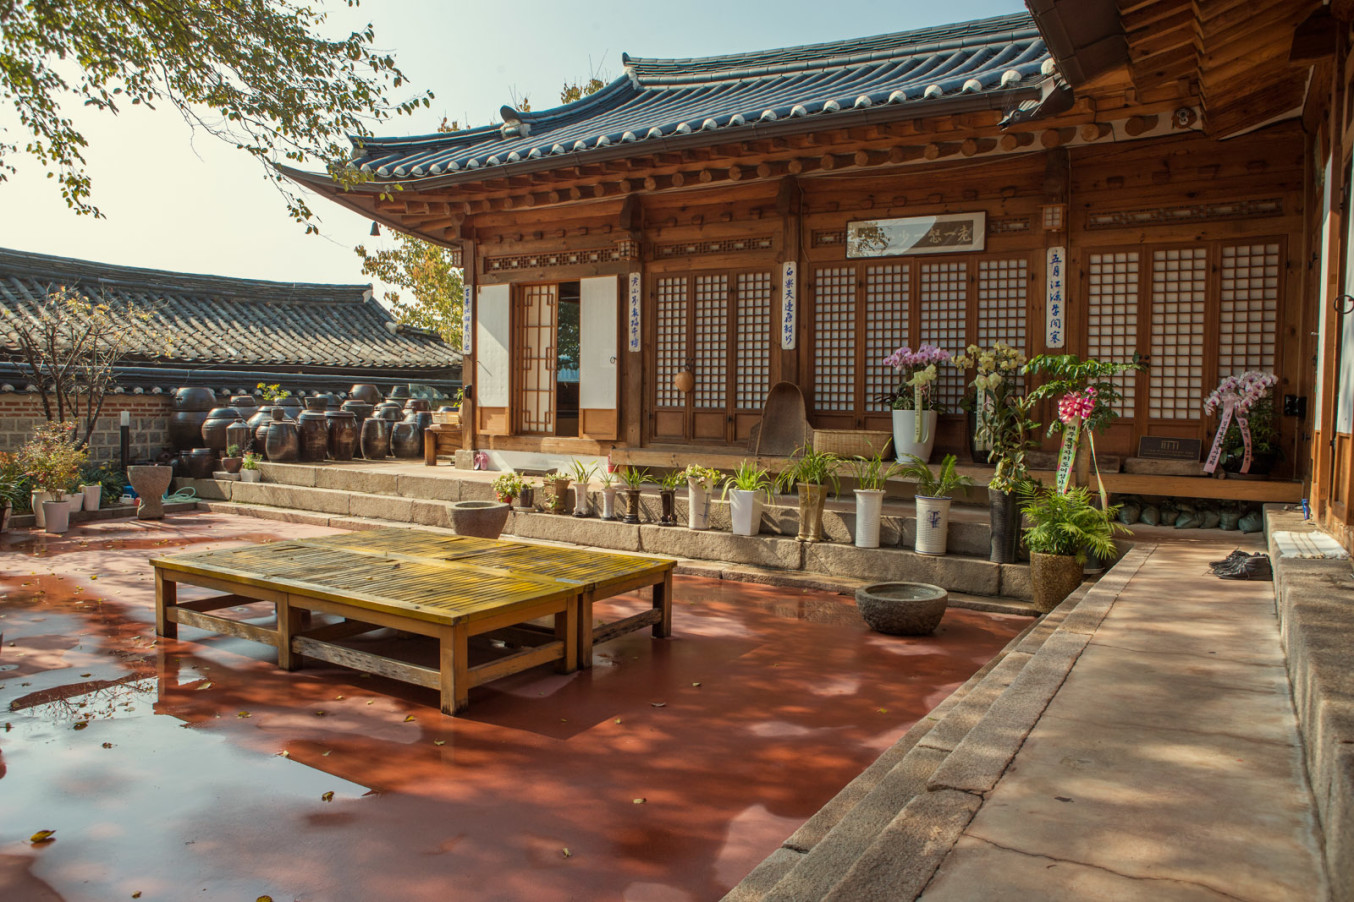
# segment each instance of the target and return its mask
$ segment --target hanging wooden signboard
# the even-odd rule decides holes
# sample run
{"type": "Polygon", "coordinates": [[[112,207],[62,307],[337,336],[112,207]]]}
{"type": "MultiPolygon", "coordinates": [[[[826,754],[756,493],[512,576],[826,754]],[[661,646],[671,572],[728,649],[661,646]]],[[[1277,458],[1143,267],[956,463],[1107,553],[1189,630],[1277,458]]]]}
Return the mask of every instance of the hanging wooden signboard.
{"type": "Polygon", "coordinates": [[[978,212],[851,222],[847,224],[847,257],[854,258],[953,253],[981,251],[985,248],[986,212],[978,212]]]}

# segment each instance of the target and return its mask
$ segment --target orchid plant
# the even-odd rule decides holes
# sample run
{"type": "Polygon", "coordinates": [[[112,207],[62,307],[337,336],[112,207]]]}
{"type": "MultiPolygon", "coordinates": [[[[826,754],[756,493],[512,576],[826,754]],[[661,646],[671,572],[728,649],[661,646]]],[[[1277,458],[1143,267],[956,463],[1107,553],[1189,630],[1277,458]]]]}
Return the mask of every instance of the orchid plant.
{"type": "Polygon", "coordinates": [[[889,401],[894,410],[939,410],[931,395],[932,387],[938,376],[938,365],[952,359],[948,351],[930,344],[922,344],[914,351],[908,346],[900,347],[883,360],[884,365],[892,367],[899,375],[899,387],[882,399],[889,401]]]}
{"type": "Polygon", "coordinates": [[[1025,355],[1018,349],[999,341],[988,349],[971,344],[964,353],[955,357],[952,362],[961,369],[977,371],[971,383],[977,394],[977,440],[988,448],[988,461],[997,465],[989,486],[998,491],[1011,493],[1028,475],[1025,453],[1039,444],[1033,435],[1040,425],[1029,417],[1036,401],[1020,392],[1017,379],[1026,361],[1025,355]]]}

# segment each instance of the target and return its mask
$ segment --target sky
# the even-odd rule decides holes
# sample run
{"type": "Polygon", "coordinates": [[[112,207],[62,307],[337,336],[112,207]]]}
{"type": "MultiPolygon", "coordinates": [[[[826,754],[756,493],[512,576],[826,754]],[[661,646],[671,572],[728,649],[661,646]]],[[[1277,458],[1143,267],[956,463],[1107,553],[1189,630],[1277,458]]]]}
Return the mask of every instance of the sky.
{"type": "MultiPolygon", "coordinates": [[[[583,4],[520,0],[510,3],[470,3],[463,0],[367,0],[351,11],[342,2],[311,2],[328,10],[334,35],[374,25],[377,47],[392,54],[417,91],[430,90],[436,95],[429,109],[383,122],[377,133],[385,137],[433,133],[444,116],[471,126],[495,121],[500,106],[528,99],[535,111],[556,106],[561,85],[597,76],[608,82],[622,75],[621,56],[673,58],[726,54],[894,32],[1024,11],[1022,0],[949,0],[945,2],[855,0],[843,8],[813,0],[748,3],[735,0],[665,2],[596,0],[583,4]]],[[[291,220],[283,198],[252,157],[207,135],[193,133],[173,108],[151,111],[136,107],[115,116],[70,104],[69,114],[90,142],[86,153],[95,203],[107,217],[99,220],[71,213],[41,164],[20,155],[13,160],[19,171],[0,184],[0,247],[138,267],[290,282],[367,283],[353,246],[387,247],[390,237],[370,238],[370,222],[322,198],[307,198],[320,219],[318,237],[291,220]]],[[[21,146],[26,139],[10,109],[0,108],[0,126],[21,146]]]]}

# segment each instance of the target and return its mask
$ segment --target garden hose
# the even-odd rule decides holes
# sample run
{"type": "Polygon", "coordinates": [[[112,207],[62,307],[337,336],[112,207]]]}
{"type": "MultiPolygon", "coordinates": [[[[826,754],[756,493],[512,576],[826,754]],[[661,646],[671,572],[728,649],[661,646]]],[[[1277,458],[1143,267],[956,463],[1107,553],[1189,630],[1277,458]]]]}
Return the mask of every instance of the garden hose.
{"type": "Polygon", "coordinates": [[[164,503],[186,503],[196,501],[197,497],[195,489],[191,487],[186,487],[180,489],[172,494],[165,494],[162,499],[164,503]]]}

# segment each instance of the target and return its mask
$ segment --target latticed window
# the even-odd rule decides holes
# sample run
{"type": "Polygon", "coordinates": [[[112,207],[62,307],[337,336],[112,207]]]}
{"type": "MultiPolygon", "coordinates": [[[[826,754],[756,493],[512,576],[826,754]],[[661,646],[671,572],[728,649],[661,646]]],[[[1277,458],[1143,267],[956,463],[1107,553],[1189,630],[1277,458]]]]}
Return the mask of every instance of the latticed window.
{"type": "MultiPolygon", "coordinates": [[[[1090,254],[1088,265],[1088,285],[1087,289],[1088,329],[1087,344],[1088,356],[1094,359],[1123,362],[1130,360],[1137,349],[1139,294],[1139,254],[1136,250],[1113,253],[1090,254]]],[[[1137,377],[1133,372],[1116,377],[1115,382],[1124,399],[1114,408],[1121,416],[1133,416],[1137,377]]]]}
{"type": "Polygon", "coordinates": [[[1205,314],[1208,261],[1207,247],[1155,250],[1152,257],[1151,308],[1151,368],[1149,372],[1149,416],[1154,419],[1199,419],[1203,390],[1205,314]]]}
{"type": "Polygon", "coordinates": [[[1222,252],[1220,298],[1218,375],[1224,377],[1251,370],[1272,371],[1275,364],[1275,339],[1277,328],[1280,265],[1278,242],[1264,244],[1224,246],[1222,252]]]}

